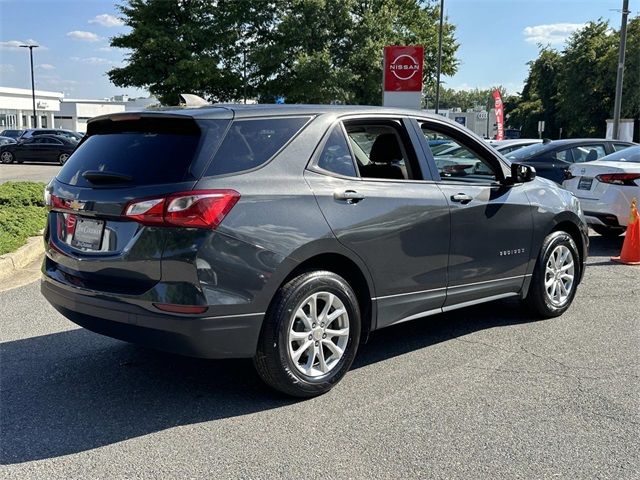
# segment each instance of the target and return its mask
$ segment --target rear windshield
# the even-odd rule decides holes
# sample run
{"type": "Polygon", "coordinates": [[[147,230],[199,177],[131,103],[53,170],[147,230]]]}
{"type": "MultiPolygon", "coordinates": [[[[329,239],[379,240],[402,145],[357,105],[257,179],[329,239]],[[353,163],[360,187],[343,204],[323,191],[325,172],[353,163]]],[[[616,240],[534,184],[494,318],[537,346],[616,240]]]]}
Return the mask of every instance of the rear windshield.
{"type": "Polygon", "coordinates": [[[614,161],[625,162],[640,163],[640,146],[633,147],[629,147],[611,154],[605,157],[599,159],[599,161],[614,161]]]}
{"type": "Polygon", "coordinates": [[[534,156],[542,152],[548,148],[547,145],[548,144],[541,143],[535,144],[525,147],[519,149],[508,154],[506,157],[511,160],[524,160],[534,156]]]}
{"type": "Polygon", "coordinates": [[[97,171],[121,174],[131,178],[129,184],[140,185],[173,183],[195,179],[189,168],[202,148],[201,143],[206,143],[205,151],[209,151],[213,144],[218,145],[229,121],[223,120],[206,122],[206,133],[194,120],[143,119],[135,121],[110,122],[95,126],[87,138],[72,155],[58,174],[58,180],[67,184],[81,186],[96,186],[81,175],[88,171],[97,171]],[[206,136],[206,142],[200,140],[206,136]]]}
{"type": "Polygon", "coordinates": [[[205,176],[221,175],[239,172],[255,168],[265,163],[271,158],[290,140],[299,132],[310,119],[310,117],[282,117],[278,118],[269,118],[242,120],[234,121],[213,160],[207,170],[205,176]]]}

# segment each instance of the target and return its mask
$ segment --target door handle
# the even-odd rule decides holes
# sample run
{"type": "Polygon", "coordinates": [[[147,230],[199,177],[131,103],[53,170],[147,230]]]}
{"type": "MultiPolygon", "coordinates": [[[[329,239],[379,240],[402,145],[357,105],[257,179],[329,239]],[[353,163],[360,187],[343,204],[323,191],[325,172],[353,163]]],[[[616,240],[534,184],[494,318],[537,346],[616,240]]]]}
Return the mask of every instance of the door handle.
{"type": "Polygon", "coordinates": [[[453,202],[457,202],[459,203],[466,204],[472,201],[474,199],[471,196],[463,193],[460,193],[452,195],[450,197],[453,202]]]}
{"type": "Polygon", "coordinates": [[[333,196],[335,200],[340,200],[345,201],[350,204],[354,204],[364,199],[365,195],[354,190],[347,190],[340,192],[334,192],[333,196]]]}

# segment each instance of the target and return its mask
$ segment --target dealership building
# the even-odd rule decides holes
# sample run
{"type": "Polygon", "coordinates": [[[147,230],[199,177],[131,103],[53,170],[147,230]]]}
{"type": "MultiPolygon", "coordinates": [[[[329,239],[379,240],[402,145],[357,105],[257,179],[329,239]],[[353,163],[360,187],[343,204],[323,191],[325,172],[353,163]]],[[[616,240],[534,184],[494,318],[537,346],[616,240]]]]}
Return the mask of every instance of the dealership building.
{"type": "Polygon", "coordinates": [[[54,117],[60,110],[60,105],[64,97],[64,93],[38,90],[35,91],[36,117],[34,120],[33,113],[32,91],[28,89],[24,89],[7,87],[0,87],[0,129],[50,128],[54,126],[54,117]]]}
{"type": "Polygon", "coordinates": [[[79,99],[65,98],[62,92],[35,90],[36,116],[34,121],[33,112],[32,91],[28,89],[5,87],[0,87],[0,130],[9,129],[44,128],[62,128],[80,132],[86,132],[86,124],[89,119],[96,116],[133,110],[141,110],[158,103],[154,97],[134,99],[125,95],[121,95],[108,99],[79,99]]]}

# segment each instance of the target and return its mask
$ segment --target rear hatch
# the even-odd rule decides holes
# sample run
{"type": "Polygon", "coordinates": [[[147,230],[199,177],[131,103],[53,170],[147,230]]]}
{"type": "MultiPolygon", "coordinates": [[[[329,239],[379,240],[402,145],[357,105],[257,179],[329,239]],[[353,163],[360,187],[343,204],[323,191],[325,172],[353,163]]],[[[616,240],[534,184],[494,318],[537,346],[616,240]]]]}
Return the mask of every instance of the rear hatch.
{"type": "Polygon", "coordinates": [[[619,162],[596,161],[571,165],[570,171],[574,178],[565,184],[566,188],[570,189],[579,198],[590,200],[599,200],[604,194],[611,184],[610,175],[619,175],[627,173],[631,170],[636,173],[640,173],[640,167],[636,167],[631,163],[622,164],[619,162]]]}
{"type": "Polygon", "coordinates": [[[89,122],[86,136],[47,189],[47,202],[50,208],[46,238],[48,243],[46,273],[60,281],[93,290],[138,295],[149,289],[161,279],[161,260],[168,230],[156,224],[151,216],[136,218],[132,203],[139,205],[141,201],[166,197],[174,193],[191,191],[217,148],[233,115],[228,109],[211,109],[207,119],[180,114],[156,112],[152,113],[120,114],[97,118],[89,122]]]}

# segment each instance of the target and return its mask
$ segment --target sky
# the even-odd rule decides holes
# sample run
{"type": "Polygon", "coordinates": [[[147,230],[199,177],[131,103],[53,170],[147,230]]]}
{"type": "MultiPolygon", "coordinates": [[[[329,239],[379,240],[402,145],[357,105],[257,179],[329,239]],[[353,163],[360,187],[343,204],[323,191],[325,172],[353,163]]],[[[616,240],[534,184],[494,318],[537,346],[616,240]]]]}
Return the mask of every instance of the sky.
{"type": "MultiPolygon", "coordinates": [[[[30,72],[28,50],[17,46],[26,42],[40,45],[34,52],[36,89],[64,92],[66,98],[106,98],[123,93],[133,97],[148,95],[142,89],[117,87],[109,82],[105,72],[114,66],[123,65],[127,51],[109,47],[109,38],[128,31],[118,18],[117,2],[101,0],[0,0],[0,86],[30,88],[30,72]]],[[[460,63],[458,71],[453,77],[443,77],[444,86],[457,89],[485,88],[502,84],[510,94],[521,91],[528,70],[527,63],[537,57],[539,43],[561,49],[564,41],[570,34],[586,22],[600,18],[609,20],[613,28],[619,28],[622,0],[445,0],[445,12],[449,21],[456,25],[456,36],[460,45],[457,54],[460,63]]],[[[640,0],[629,0],[632,16],[640,13],[640,0]]]]}

